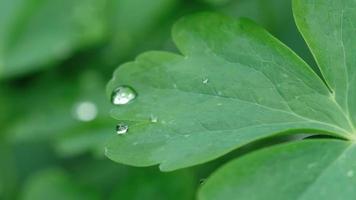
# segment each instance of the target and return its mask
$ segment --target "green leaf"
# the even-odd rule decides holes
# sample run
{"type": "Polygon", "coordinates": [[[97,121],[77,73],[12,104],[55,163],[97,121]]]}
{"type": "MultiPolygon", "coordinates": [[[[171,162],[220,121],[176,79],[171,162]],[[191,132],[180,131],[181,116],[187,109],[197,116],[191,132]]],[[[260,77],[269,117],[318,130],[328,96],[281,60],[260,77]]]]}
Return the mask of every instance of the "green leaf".
{"type": "Polygon", "coordinates": [[[237,20],[211,13],[203,13],[181,19],[174,27],[173,38],[183,55],[179,55],[165,52],[151,52],[141,55],[133,62],[125,64],[118,68],[108,86],[109,96],[117,87],[125,85],[132,87],[138,94],[134,101],[126,105],[117,106],[112,112],[113,117],[129,124],[129,133],[121,137],[114,137],[107,146],[106,151],[107,156],[115,161],[136,166],[146,166],[160,164],[161,169],[167,171],[203,163],[221,156],[247,143],[264,138],[284,134],[315,132],[347,139],[354,139],[354,128],[347,114],[334,99],[332,94],[320,78],[312,71],[310,67],[288,48],[259,26],[246,19],[237,20]],[[149,119],[158,118],[157,122],[149,119]]]}
{"type": "Polygon", "coordinates": [[[103,39],[104,29],[102,20],[103,8],[104,4],[103,1],[93,0],[66,1],[52,0],[2,0],[0,3],[0,15],[1,19],[0,26],[0,78],[7,77],[11,77],[27,73],[49,65],[56,61],[62,60],[68,57],[80,48],[96,43],[103,39]]]}
{"type": "Polygon", "coordinates": [[[266,200],[270,199],[277,200],[289,199],[291,200],[304,199],[319,199],[332,200],[337,199],[350,200],[355,199],[356,193],[354,188],[356,183],[356,163],[354,159],[356,155],[356,146],[351,142],[332,140],[318,140],[315,139],[285,144],[261,150],[230,162],[215,172],[205,183],[202,187],[199,193],[199,199],[204,200],[217,200],[230,199],[235,196],[239,199],[258,200],[266,200]]]}
{"type": "Polygon", "coordinates": [[[293,0],[293,6],[295,17],[298,27],[309,46],[328,84],[333,91],[333,97],[347,115],[349,115],[348,120],[356,124],[356,59],[355,55],[356,49],[356,39],[355,35],[356,19],[356,1],[352,0],[317,0],[313,1],[307,0],[293,0]]]}
{"type": "Polygon", "coordinates": [[[50,199],[59,200],[63,199],[74,200],[91,200],[100,199],[98,194],[94,190],[83,185],[70,178],[64,171],[58,170],[47,170],[39,173],[30,178],[26,184],[21,199],[26,200],[30,200],[34,199],[39,200],[45,200],[50,199]]]}

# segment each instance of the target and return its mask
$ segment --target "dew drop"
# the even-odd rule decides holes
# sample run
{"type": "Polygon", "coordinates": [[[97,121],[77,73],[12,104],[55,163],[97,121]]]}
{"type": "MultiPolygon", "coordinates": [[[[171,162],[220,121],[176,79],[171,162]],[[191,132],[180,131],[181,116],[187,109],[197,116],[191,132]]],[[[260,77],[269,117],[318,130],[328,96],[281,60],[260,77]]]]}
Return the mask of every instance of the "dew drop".
{"type": "Polygon", "coordinates": [[[127,124],[119,123],[118,125],[117,123],[116,129],[116,133],[119,135],[123,135],[127,133],[129,128],[127,124]]]}
{"type": "Polygon", "coordinates": [[[97,106],[93,103],[89,101],[85,101],[77,104],[76,105],[74,108],[74,112],[73,113],[74,117],[80,121],[88,122],[94,120],[97,116],[98,113],[97,106]]]}
{"type": "Polygon", "coordinates": [[[209,79],[208,78],[204,78],[203,80],[203,84],[208,84],[209,83],[209,79]]]}
{"type": "Polygon", "coordinates": [[[199,184],[201,185],[205,183],[206,182],[206,178],[203,178],[199,180],[199,184]]]}
{"type": "Polygon", "coordinates": [[[136,93],[131,87],[127,86],[121,86],[116,89],[115,89],[113,93],[112,92],[111,100],[114,105],[124,105],[129,103],[135,99],[137,95],[136,94],[136,93]]]}

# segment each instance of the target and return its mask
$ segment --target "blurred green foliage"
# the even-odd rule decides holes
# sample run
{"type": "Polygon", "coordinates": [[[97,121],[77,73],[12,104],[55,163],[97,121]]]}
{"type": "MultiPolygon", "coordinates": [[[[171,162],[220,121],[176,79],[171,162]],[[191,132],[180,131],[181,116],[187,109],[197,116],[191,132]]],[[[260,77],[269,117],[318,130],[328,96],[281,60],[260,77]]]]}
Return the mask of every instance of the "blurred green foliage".
{"type": "Polygon", "coordinates": [[[157,168],[138,169],[119,165],[110,161],[104,157],[103,144],[112,137],[116,136],[114,130],[115,121],[111,119],[108,113],[111,105],[105,95],[105,86],[116,66],[133,58],[139,53],[151,49],[163,49],[176,50],[170,39],[170,30],[173,23],[183,15],[205,10],[214,11],[237,17],[242,16],[251,18],[266,28],[273,34],[295,50],[308,61],[313,61],[294,25],[290,0],[158,0],[154,1],[134,0],[0,0],[0,157],[0,199],[193,199],[200,179],[208,175],[212,169],[223,163],[223,159],[207,166],[183,170],[173,173],[160,173],[157,168]]]}

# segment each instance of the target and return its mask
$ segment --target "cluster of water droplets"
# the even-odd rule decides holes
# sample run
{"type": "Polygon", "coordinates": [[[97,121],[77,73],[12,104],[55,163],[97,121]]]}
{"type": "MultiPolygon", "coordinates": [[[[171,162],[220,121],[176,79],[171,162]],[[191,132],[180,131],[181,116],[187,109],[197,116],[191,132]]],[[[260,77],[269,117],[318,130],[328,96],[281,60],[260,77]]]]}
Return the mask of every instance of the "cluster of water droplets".
{"type": "MultiPolygon", "coordinates": [[[[112,104],[117,105],[125,105],[131,103],[137,96],[137,92],[136,94],[135,90],[128,86],[120,86],[117,88],[112,92],[111,99],[112,104]]],[[[123,135],[127,133],[129,129],[129,126],[126,124],[121,122],[116,125],[116,133],[119,135],[123,135]]]]}

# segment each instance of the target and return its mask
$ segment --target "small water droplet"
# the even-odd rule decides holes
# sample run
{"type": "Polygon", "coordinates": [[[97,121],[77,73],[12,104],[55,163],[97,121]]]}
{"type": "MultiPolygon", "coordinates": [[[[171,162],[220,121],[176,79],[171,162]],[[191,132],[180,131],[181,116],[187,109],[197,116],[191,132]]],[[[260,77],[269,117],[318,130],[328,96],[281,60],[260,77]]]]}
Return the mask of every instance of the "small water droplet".
{"type": "Polygon", "coordinates": [[[150,117],[150,121],[153,123],[157,123],[158,122],[158,118],[156,116],[152,115],[150,117]]]}
{"type": "Polygon", "coordinates": [[[201,185],[205,183],[206,182],[206,178],[203,178],[199,180],[199,184],[201,185]]]}
{"type": "Polygon", "coordinates": [[[222,106],[224,104],[220,103],[217,103],[217,106],[222,106]]]}
{"type": "Polygon", "coordinates": [[[119,135],[123,135],[127,133],[129,128],[127,124],[122,123],[118,123],[120,124],[117,124],[116,129],[116,133],[119,135]]]}
{"type": "Polygon", "coordinates": [[[114,105],[124,105],[129,103],[135,99],[137,95],[136,94],[136,93],[131,87],[127,86],[121,86],[114,90],[114,92],[112,94],[111,100],[114,105]]]}
{"type": "Polygon", "coordinates": [[[75,118],[81,121],[88,122],[94,120],[97,116],[98,112],[97,108],[95,104],[89,101],[85,101],[79,103],[75,106],[73,114],[75,118]]]}
{"type": "Polygon", "coordinates": [[[209,83],[209,79],[208,78],[204,78],[203,80],[203,84],[208,84],[209,83]]]}
{"type": "Polygon", "coordinates": [[[353,177],[354,175],[354,171],[353,170],[349,170],[347,173],[348,178],[349,177],[353,177]]]}
{"type": "Polygon", "coordinates": [[[183,136],[186,138],[191,137],[189,136],[191,135],[187,134],[183,136]]]}

